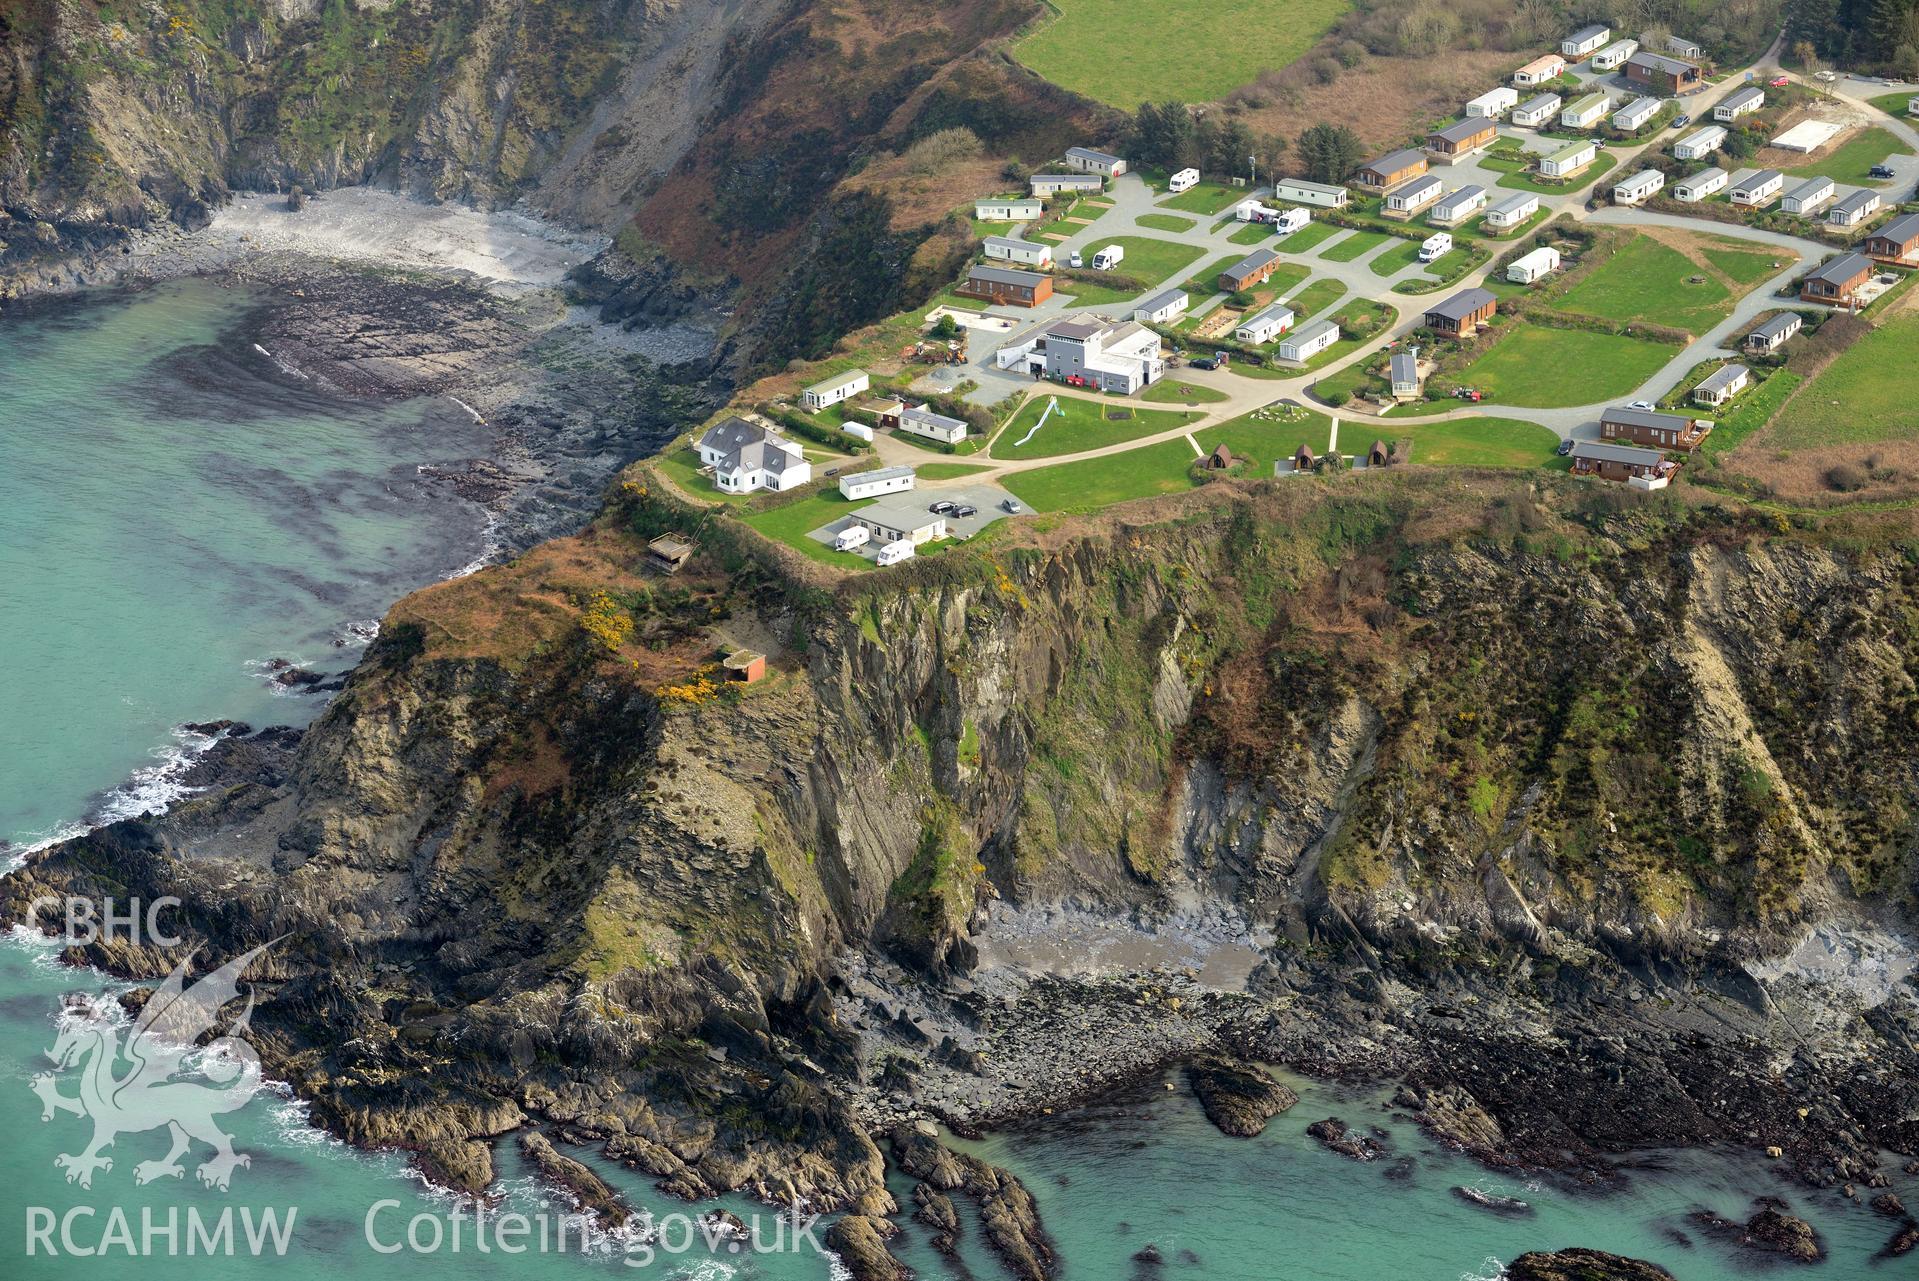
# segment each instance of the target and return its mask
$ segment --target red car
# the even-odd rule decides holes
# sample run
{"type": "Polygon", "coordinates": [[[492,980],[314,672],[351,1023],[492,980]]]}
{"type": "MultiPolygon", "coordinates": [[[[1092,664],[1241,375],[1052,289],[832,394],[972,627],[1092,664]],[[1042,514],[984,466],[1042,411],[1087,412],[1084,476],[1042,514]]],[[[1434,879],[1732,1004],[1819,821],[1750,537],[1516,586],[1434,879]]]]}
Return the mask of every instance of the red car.
{"type": "Polygon", "coordinates": [[[1771,87],[1782,87],[1788,85],[1790,81],[1789,77],[1783,75],[1772,79],[1769,83],[1771,87]]]}

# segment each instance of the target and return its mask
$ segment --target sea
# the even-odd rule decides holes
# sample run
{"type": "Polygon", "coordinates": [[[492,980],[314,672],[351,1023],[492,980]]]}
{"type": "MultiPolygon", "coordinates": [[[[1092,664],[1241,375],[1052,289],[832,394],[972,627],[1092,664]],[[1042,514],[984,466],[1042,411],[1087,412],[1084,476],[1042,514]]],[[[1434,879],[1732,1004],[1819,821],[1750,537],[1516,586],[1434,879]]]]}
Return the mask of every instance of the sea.
{"type": "MultiPolygon", "coordinates": [[[[454,402],[374,404],[332,398],[249,332],[263,299],[245,289],[190,281],[34,304],[0,314],[0,834],[13,858],[37,843],[179,799],[181,765],[206,743],[186,722],[306,723],[325,696],[288,691],[270,678],[277,661],[335,673],[352,664],[387,605],[410,589],[470,569],[488,553],[486,514],[424,481],[422,470],[485,452],[485,429],[454,402]]],[[[1696,1208],[1744,1217],[1755,1195],[1781,1196],[1823,1233],[1830,1257],[1808,1275],[1838,1279],[1912,1277],[1919,1264],[1874,1260],[1891,1224],[1838,1195],[1790,1186],[1769,1163],[1731,1151],[1644,1152],[1605,1191],[1487,1170],[1434,1144],[1391,1108],[1386,1092],[1290,1078],[1302,1101],[1254,1140],[1222,1137],[1172,1075],[1007,1133],[956,1143],[1016,1172],[1033,1191],[1069,1278],[1255,1281],[1492,1281],[1519,1252],[1584,1245],[1656,1261],[1686,1281],[1762,1276],[1768,1269],[1690,1226],[1696,1208]],[[1323,1150],[1304,1127],[1330,1115],[1378,1132],[1389,1157],[1362,1164],[1323,1150]],[[1460,1186],[1526,1203],[1499,1214],[1461,1199],[1460,1186]]],[[[120,1131],[86,1187],[58,1159],[86,1148],[96,1123],[75,1109],[85,1062],[61,1068],[48,1053],[75,1021],[74,998],[109,999],[118,986],[104,975],[62,967],[43,941],[0,939],[0,1278],[144,1277],[160,1281],[651,1277],[709,1281],[825,1281],[846,1273],[818,1243],[825,1225],[736,1198],[687,1207],[589,1149],[573,1150],[652,1220],[622,1235],[572,1222],[502,1142],[500,1184],[482,1206],[456,1201],[420,1181],[401,1154],[352,1151],[310,1127],[298,1102],[269,1088],[220,1120],[245,1158],[223,1190],[199,1181],[197,1144],[178,1176],[136,1177],[168,1153],[164,1127],[120,1131]],[[718,1207],[750,1225],[747,1240],[716,1235],[693,1216],[718,1207]]],[[[894,1249],[923,1278],[964,1281],[1005,1276],[965,1205],[958,1258],[942,1257],[906,1216],[894,1249]]],[[[1919,1202],[1919,1179],[1901,1181],[1905,1202],[1919,1202]]],[[[910,1183],[893,1187],[910,1210],[910,1183]]]]}

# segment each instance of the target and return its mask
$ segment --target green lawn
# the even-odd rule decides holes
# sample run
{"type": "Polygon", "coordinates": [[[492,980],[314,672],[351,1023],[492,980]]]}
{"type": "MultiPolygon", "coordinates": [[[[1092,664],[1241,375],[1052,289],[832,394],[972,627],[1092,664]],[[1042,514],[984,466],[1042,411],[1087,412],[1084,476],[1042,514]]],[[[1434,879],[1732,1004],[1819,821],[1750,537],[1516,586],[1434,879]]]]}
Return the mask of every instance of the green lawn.
{"type": "Polygon", "coordinates": [[[915,465],[916,474],[921,479],[932,481],[956,478],[988,470],[984,464],[973,464],[936,462],[915,465]]]}
{"type": "Polygon", "coordinates": [[[1341,327],[1343,336],[1330,347],[1316,354],[1302,365],[1294,368],[1312,371],[1328,367],[1344,359],[1357,349],[1380,340],[1384,332],[1383,327],[1375,329],[1366,337],[1358,337],[1352,329],[1354,319],[1370,315],[1390,320],[1391,308],[1386,304],[1358,297],[1350,302],[1331,318],[1341,327]]]}
{"type": "Polygon", "coordinates": [[[1197,224],[1196,220],[1178,215],[1153,213],[1140,215],[1136,220],[1139,225],[1153,229],[1176,233],[1181,233],[1192,230],[1197,224]]]}
{"type": "Polygon", "coordinates": [[[1284,5],[1265,0],[1217,0],[1198,6],[1167,0],[1051,0],[1059,16],[1014,46],[1015,57],[1038,74],[1068,89],[1127,110],[1148,99],[1208,103],[1251,81],[1264,70],[1284,67],[1309,50],[1349,6],[1348,0],[1292,0],[1284,5]]]}
{"type": "Polygon", "coordinates": [[[1258,223],[1249,223],[1230,235],[1229,239],[1232,243],[1251,246],[1273,239],[1273,231],[1269,225],[1258,223]]]}
{"type": "Polygon", "coordinates": [[[1565,183],[1542,181],[1534,174],[1521,172],[1507,173],[1499,179],[1497,185],[1501,187],[1530,191],[1549,195],[1572,194],[1582,191],[1617,164],[1617,157],[1602,147],[1592,164],[1565,183]]]}
{"type": "MultiPolygon", "coordinates": [[[[1698,336],[1729,315],[1735,296],[1730,289],[1684,254],[1650,236],[1633,237],[1553,303],[1562,310],[1620,321],[1636,320],[1682,328],[1698,336]],[[1701,283],[1687,283],[1697,275],[1701,283]]],[[[1761,268],[1772,259],[1757,255],[1761,268]]],[[[1716,251],[1729,257],[1732,250],[1716,251]]]]}
{"type": "Polygon", "coordinates": [[[1805,380],[1801,374],[1787,370],[1779,370],[1758,386],[1742,395],[1736,408],[1717,420],[1715,428],[1700,445],[1700,453],[1709,456],[1729,452],[1772,419],[1780,407],[1805,380]]]}
{"type": "Polygon", "coordinates": [[[710,477],[700,475],[697,451],[689,445],[663,453],[654,459],[655,464],[684,491],[697,499],[718,500],[735,504],[742,504],[748,501],[749,495],[728,495],[718,490],[710,477]]]}
{"type": "Polygon", "coordinates": [[[1386,233],[1362,230],[1354,232],[1322,252],[1320,256],[1331,261],[1345,262],[1354,260],[1387,241],[1389,237],[1386,233]]]}
{"type": "Polygon", "coordinates": [[[1903,148],[1899,141],[1885,129],[1874,126],[1859,131],[1822,158],[1811,160],[1806,164],[1784,168],[1784,172],[1801,177],[1826,176],[1837,182],[1857,185],[1884,186],[1884,181],[1868,177],[1870,166],[1885,161],[1889,155],[1901,152],[1903,148]]]}
{"type": "Polygon", "coordinates": [[[1208,216],[1217,215],[1246,197],[1246,190],[1222,184],[1203,182],[1185,192],[1158,202],[1161,208],[1208,216]]]}
{"type": "Polygon", "coordinates": [[[1194,485],[1187,471],[1196,456],[1186,440],[1179,438],[1121,453],[1009,474],[1002,483],[1006,489],[1035,511],[1092,510],[1128,500],[1186,491],[1194,485]]]}
{"type": "Polygon", "coordinates": [[[1208,454],[1222,442],[1236,455],[1252,460],[1254,475],[1270,476],[1274,461],[1293,457],[1301,444],[1307,444],[1317,455],[1326,451],[1331,429],[1330,419],[1325,414],[1297,407],[1274,405],[1196,432],[1194,437],[1208,454]]]}
{"type": "Polygon", "coordinates": [[[741,520],[768,537],[781,542],[822,563],[855,568],[868,566],[869,562],[851,552],[839,552],[808,537],[809,531],[822,527],[865,505],[850,503],[832,486],[791,503],[765,511],[742,514],[741,520]]]}
{"type": "Polygon", "coordinates": [[[1706,247],[1703,252],[1708,262],[1739,284],[1750,286],[1755,285],[1791,264],[1787,255],[1777,255],[1731,242],[1722,242],[1721,247],[1706,247]]]}
{"type": "Polygon", "coordinates": [[[1024,459],[1060,456],[1151,435],[1176,427],[1197,415],[1164,410],[1148,410],[1105,404],[1065,394],[1058,395],[1060,411],[1048,416],[1044,426],[1024,445],[1017,444],[1040,419],[1054,392],[1036,393],[995,438],[990,450],[992,458],[1024,459]],[[1112,414],[1128,415],[1112,419],[1112,414]]]}
{"type": "Polygon", "coordinates": [[[1343,230],[1330,222],[1315,221],[1298,231],[1276,241],[1274,247],[1288,253],[1305,253],[1343,230]]]}
{"type": "Polygon", "coordinates": [[[1183,381],[1169,375],[1149,388],[1141,397],[1144,401],[1156,403],[1175,403],[1191,405],[1215,403],[1228,399],[1227,394],[1210,387],[1183,381]]]}
{"type": "Polygon", "coordinates": [[[1592,404],[1629,395],[1656,373],[1677,353],[1677,349],[1643,340],[1580,330],[1559,330],[1515,322],[1495,345],[1458,375],[1463,384],[1485,391],[1491,400],[1535,407],[1554,407],[1592,404]]]}
{"type": "Polygon", "coordinates": [[[1341,282],[1331,279],[1320,279],[1302,290],[1287,302],[1301,322],[1315,317],[1335,304],[1347,291],[1341,282]]]}
{"type": "Polygon", "coordinates": [[[1872,443],[1896,437],[1909,437],[1913,429],[1913,383],[1893,371],[1910,371],[1919,365],[1919,316],[1908,312],[1872,330],[1832,362],[1787,406],[1769,441],[1783,448],[1808,448],[1827,445],[1872,443]]]}
{"type": "Polygon", "coordinates": [[[1277,268],[1268,279],[1256,292],[1271,292],[1277,297],[1299,287],[1312,276],[1311,268],[1303,263],[1285,263],[1277,268]]]}
{"type": "MultiPolygon", "coordinates": [[[[1410,462],[1425,465],[1521,468],[1545,466],[1554,463],[1560,438],[1548,428],[1522,420],[1494,416],[1433,422],[1408,423],[1381,429],[1384,440],[1409,439],[1414,442],[1410,462]]],[[[1348,453],[1360,448],[1356,440],[1343,445],[1348,453]]]]}
{"type": "Polygon", "coordinates": [[[1244,254],[1235,254],[1218,259],[1187,278],[1183,285],[1195,303],[1219,292],[1218,279],[1220,273],[1233,266],[1244,258],[1244,254]]]}
{"type": "Polygon", "coordinates": [[[1531,232],[1551,216],[1551,210],[1542,207],[1516,227],[1507,229],[1487,228],[1482,214],[1468,222],[1463,230],[1469,234],[1496,241],[1514,241],[1531,232]]]}
{"type": "MultiPolygon", "coordinates": [[[[1122,236],[1092,244],[1089,248],[1094,251],[1116,244],[1124,249],[1125,255],[1118,268],[1119,273],[1143,280],[1155,285],[1166,281],[1188,266],[1204,252],[1201,247],[1154,238],[1122,236]]],[[[1090,252],[1085,259],[1090,263],[1090,252]]]]}
{"type": "Polygon", "coordinates": [[[1899,119],[1909,121],[1915,118],[1908,110],[1908,104],[1912,95],[1901,92],[1881,95],[1868,99],[1873,105],[1899,119]]]}
{"type": "Polygon", "coordinates": [[[1376,276],[1389,277],[1419,264],[1420,241],[1403,240],[1396,246],[1382,252],[1369,261],[1368,267],[1376,276]]]}

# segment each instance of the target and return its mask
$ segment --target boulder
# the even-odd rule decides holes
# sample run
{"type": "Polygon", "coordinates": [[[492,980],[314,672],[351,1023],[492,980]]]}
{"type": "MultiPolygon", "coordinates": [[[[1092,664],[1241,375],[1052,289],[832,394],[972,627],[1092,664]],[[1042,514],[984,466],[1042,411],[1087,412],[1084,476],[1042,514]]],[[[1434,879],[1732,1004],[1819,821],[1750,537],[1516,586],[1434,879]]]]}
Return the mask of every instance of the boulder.
{"type": "Polygon", "coordinates": [[[1506,1281],[1673,1281],[1672,1274],[1657,1265],[1644,1261],[1584,1248],[1571,1248],[1553,1252],[1530,1252],[1517,1257],[1505,1271],[1506,1281]]]}
{"type": "Polygon", "coordinates": [[[1253,1065],[1216,1055],[1196,1060],[1187,1066],[1186,1073],[1189,1085],[1199,1099],[1208,1118],[1223,1134],[1239,1137],[1252,1137],[1261,1134],[1271,1118],[1285,1111],[1298,1102],[1297,1094],[1253,1065]]]}

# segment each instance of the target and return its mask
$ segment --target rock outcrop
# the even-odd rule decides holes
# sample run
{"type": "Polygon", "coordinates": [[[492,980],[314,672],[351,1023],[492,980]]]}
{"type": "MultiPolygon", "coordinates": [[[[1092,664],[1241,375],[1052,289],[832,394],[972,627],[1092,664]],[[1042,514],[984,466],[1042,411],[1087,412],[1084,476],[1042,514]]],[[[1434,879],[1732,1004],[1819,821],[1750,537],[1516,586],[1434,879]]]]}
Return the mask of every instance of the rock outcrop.
{"type": "Polygon", "coordinates": [[[1258,1136],[1272,1118],[1298,1103],[1298,1095],[1286,1086],[1272,1079],[1256,1065],[1237,1061],[1220,1055],[1208,1055],[1187,1065],[1187,1080],[1211,1121],[1225,1134],[1242,1137],[1258,1136]]]}
{"type": "Polygon", "coordinates": [[[1672,1273],[1652,1263],[1585,1248],[1571,1248],[1550,1253],[1534,1252],[1521,1255],[1508,1264],[1505,1274],[1507,1281],[1672,1281],[1672,1273]]]}

